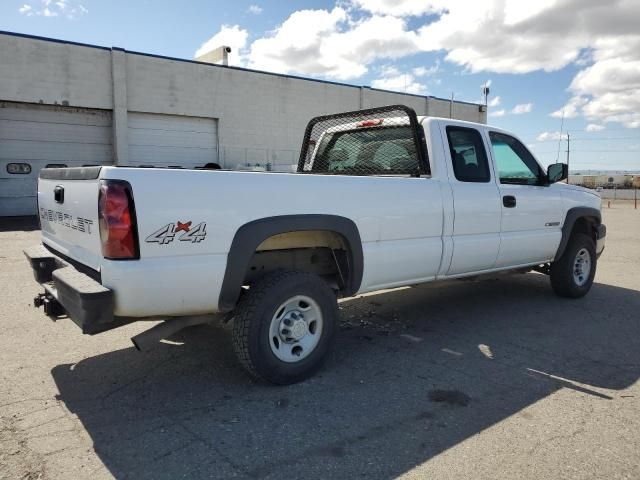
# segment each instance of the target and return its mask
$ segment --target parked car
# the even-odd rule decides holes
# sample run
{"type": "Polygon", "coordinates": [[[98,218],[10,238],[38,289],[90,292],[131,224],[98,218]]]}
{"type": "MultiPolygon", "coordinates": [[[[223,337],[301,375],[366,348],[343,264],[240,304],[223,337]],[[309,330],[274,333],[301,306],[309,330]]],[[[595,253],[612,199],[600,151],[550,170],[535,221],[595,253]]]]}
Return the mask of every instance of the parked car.
{"type": "Polygon", "coordinates": [[[141,349],[183,327],[221,317],[233,321],[233,343],[237,357],[251,375],[278,385],[306,379],[319,368],[337,332],[338,298],[390,288],[505,271],[537,270],[550,276],[552,289],[560,296],[578,298],[591,289],[598,257],[604,249],[606,230],[601,221],[600,198],[594,191],[558,182],[568,177],[566,164],[553,164],[545,171],[517,136],[496,127],[442,118],[418,117],[409,107],[393,106],[314,118],[306,129],[297,173],[282,173],[105,167],[43,169],[38,180],[38,200],[43,243],[24,251],[45,291],[34,300],[50,315],[67,315],[87,334],[95,334],[135,321],[152,319],[165,321],[132,339],[141,349]]]}

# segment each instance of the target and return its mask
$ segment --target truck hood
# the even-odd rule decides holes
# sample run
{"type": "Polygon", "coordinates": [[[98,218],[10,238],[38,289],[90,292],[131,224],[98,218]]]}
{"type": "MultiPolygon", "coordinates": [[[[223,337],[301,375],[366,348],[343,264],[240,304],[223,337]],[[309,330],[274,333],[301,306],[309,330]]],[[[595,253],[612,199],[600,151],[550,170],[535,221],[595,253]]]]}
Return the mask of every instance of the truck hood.
{"type": "Polygon", "coordinates": [[[600,194],[594,190],[579,186],[575,185],[567,184],[563,183],[559,183],[555,185],[558,185],[564,191],[570,191],[586,193],[593,195],[596,197],[600,198],[600,194]]]}

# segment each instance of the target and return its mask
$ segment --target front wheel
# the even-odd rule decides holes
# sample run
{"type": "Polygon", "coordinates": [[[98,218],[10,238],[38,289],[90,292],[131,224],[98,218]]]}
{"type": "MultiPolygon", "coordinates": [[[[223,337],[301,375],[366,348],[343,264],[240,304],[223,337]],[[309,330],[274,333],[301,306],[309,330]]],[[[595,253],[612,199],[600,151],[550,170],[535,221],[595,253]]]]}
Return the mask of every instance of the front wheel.
{"type": "Polygon", "coordinates": [[[556,294],[560,296],[572,298],[580,298],[587,294],[591,287],[594,279],[597,261],[594,240],[586,234],[580,233],[574,233],[571,238],[561,258],[551,264],[550,273],[551,286],[556,294]]]}
{"type": "Polygon", "coordinates": [[[325,281],[313,274],[291,271],[279,271],[265,276],[250,287],[237,306],[233,329],[234,350],[240,362],[253,377],[277,384],[288,384],[300,381],[314,374],[321,365],[332,343],[338,318],[337,297],[325,281]]]}

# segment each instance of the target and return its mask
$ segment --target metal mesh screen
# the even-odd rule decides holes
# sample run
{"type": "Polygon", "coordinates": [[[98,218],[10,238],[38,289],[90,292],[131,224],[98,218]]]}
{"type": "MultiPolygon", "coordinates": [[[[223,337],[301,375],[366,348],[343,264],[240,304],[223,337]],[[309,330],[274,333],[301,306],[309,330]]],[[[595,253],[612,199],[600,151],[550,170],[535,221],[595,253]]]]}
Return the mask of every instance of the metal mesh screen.
{"type": "Polygon", "coordinates": [[[423,129],[418,123],[415,111],[403,105],[389,106],[312,118],[306,129],[298,167],[299,172],[326,174],[353,175],[365,176],[370,175],[407,175],[416,176],[429,173],[423,129]]]}

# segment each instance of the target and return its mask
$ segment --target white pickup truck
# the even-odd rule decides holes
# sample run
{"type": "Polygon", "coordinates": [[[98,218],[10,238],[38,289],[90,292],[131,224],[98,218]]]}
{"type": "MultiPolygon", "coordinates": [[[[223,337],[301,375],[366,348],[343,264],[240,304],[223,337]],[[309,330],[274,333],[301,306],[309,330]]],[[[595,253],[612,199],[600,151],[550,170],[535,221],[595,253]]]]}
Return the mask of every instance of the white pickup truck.
{"type": "Polygon", "coordinates": [[[566,164],[551,164],[546,173],[518,137],[495,127],[443,118],[419,117],[408,107],[394,106],[315,118],[307,126],[297,173],[274,173],[109,167],[43,169],[38,182],[38,201],[43,244],[24,250],[36,277],[46,290],[34,300],[50,317],[69,316],[86,334],[95,334],[138,320],[164,320],[131,340],[140,350],[186,326],[222,317],[233,322],[233,344],[240,361],[252,376],[280,385],[307,378],[320,367],[338,327],[337,299],[377,290],[502,271],[537,271],[549,275],[555,294],[576,298],[587,294],[593,282],[597,259],[604,248],[606,230],[601,221],[601,198],[593,191],[556,182],[568,177],[566,164]]]}

